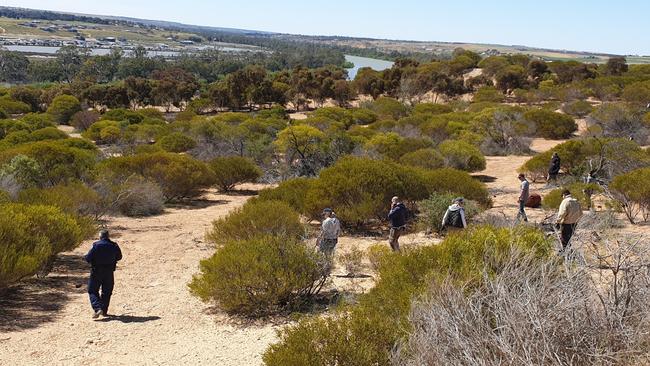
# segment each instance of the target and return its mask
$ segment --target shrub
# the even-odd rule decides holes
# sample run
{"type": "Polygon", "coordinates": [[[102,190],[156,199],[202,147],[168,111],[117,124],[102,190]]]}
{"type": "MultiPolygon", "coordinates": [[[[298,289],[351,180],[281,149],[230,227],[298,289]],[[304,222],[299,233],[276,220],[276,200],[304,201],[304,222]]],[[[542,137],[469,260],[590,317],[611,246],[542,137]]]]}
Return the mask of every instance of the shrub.
{"type": "MultiPolygon", "coordinates": [[[[412,330],[408,340],[392,360],[397,365],[465,364],[478,365],[526,364],[557,365],[638,364],[647,358],[647,335],[642,331],[646,326],[648,293],[643,282],[647,280],[647,271],[639,271],[630,266],[623,274],[614,266],[617,275],[613,281],[597,281],[593,277],[602,278],[608,274],[594,274],[594,268],[574,265],[561,266],[555,259],[540,261],[523,254],[513,253],[508,255],[502,270],[491,276],[483,276],[473,288],[459,286],[452,277],[441,284],[433,283],[425,297],[414,304],[410,315],[412,330]],[[542,334],[554,334],[548,338],[542,334]]],[[[619,260],[620,256],[609,255],[607,262],[638,263],[638,260],[619,260]]]]}
{"type": "Polygon", "coordinates": [[[356,109],[352,110],[352,116],[354,124],[363,125],[368,125],[377,121],[378,117],[375,113],[369,110],[364,108],[359,108],[361,109],[356,109]]]}
{"type": "Polygon", "coordinates": [[[591,113],[593,109],[592,105],[588,102],[583,100],[577,100],[571,102],[565,103],[562,107],[562,111],[570,115],[576,116],[581,118],[586,116],[591,113]]]}
{"type": "Polygon", "coordinates": [[[73,182],[63,185],[58,185],[44,189],[34,188],[23,190],[18,197],[18,202],[35,205],[39,204],[57,207],[67,214],[78,216],[87,216],[95,218],[99,217],[104,210],[103,203],[98,193],[80,182],[73,182]]]}
{"type": "Polygon", "coordinates": [[[363,268],[362,261],[365,253],[356,247],[353,247],[348,251],[339,255],[339,261],[343,266],[347,272],[347,276],[352,277],[359,275],[361,270],[363,268]]]}
{"type": "Polygon", "coordinates": [[[604,190],[598,185],[593,183],[589,184],[581,183],[574,183],[565,188],[557,189],[553,190],[543,197],[542,204],[543,208],[553,210],[558,209],[563,199],[562,193],[565,189],[569,189],[573,197],[579,201],[583,209],[589,209],[591,206],[591,197],[593,194],[600,193],[604,190]]]}
{"type": "Polygon", "coordinates": [[[116,207],[121,214],[132,217],[137,216],[148,216],[160,214],[164,209],[164,204],[165,198],[161,189],[157,184],[141,179],[131,179],[117,187],[119,191],[116,207]]]}
{"type": "Polygon", "coordinates": [[[248,240],[261,235],[269,235],[294,239],[302,238],[305,234],[305,229],[300,221],[298,213],[293,210],[288,204],[278,201],[255,201],[247,203],[241,208],[234,211],[226,217],[213,221],[213,228],[206,235],[206,239],[218,245],[231,240],[248,240]]]}
{"type": "MultiPolygon", "coordinates": [[[[419,220],[428,231],[442,232],[442,220],[448,207],[457,196],[449,193],[433,193],[428,199],[418,202],[418,207],[420,214],[419,220]]],[[[475,216],[480,213],[481,210],[479,206],[476,202],[469,200],[465,200],[465,218],[468,223],[475,216]]]]}
{"type": "Polygon", "coordinates": [[[542,109],[535,109],[529,111],[524,114],[524,118],[534,123],[536,127],[536,134],[537,136],[549,139],[563,139],[570,138],[577,129],[577,125],[573,119],[573,118],[565,114],[558,113],[542,109]]]}
{"type": "Polygon", "coordinates": [[[397,100],[392,98],[386,97],[380,97],[373,102],[369,105],[369,109],[374,112],[380,117],[387,118],[392,118],[396,120],[402,117],[405,117],[408,113],[408,108],[397,100]]]}
{"type": "Polygon", "coordinates": [[[201,274],[195,276],[189,285],[191,292],[205,301],[214,301],[226,312],[249,316],[260,316],[286,309],[294,309],[312,296],[319,292],[326,278],[320,255],[295,238],[277,237],[267,235],[243,240],[227,240],[211,258],[201,261],[201,274]]]}
{"type": "Polygon", "coordinates": [[[425,103],[421,103],[416,105],[413,109],[413,114],[428,114],[433,115],[449,113],[453,112],[453,109],[449,105],[441,104],[425,103]]]}
{"type": "Polygon", "coordinates": [[[29,137],[31,142],[32,141],[55,140],[65,139],[69,136],[64,132],[54,127],[47,127],[45,128],[39,129],[31,133],[29,137]]]}
{"type": "MultiPolygon", "coordinates": [[[[116,108],[104,113],[101,117],[102,120],[106,120],[117,121],[122,122],[123,121],[129,124],[137,124],[141,122],[145,119],[144,115],[138,112],[126,109],[120,108],[116,108]]],[[[147,112],[147,113],[150,117],[152,115],[147,112]]]]}
{"type": "Polygon", "coordinates": [[[425,291],[431,279],[440,278],[449,274],[460,284],[481,278],[482,274],[495,275],[503,269],[505,255],[515,248],[532,254],[537,258],[544,258],[551,253],[551,244],[540,231],[524,227],[514,230],[477,227],[446,239],[440,245],[417,248],[402,255],[390,254],[381,261],[378,281],[375,287],[361,297],[357,305],[344,308],[331,316],[305,318],[281,331],[279,342],[270,346],[262,358],[267,366],[286,365],[388,365],[391,352],[411,328],[408,321],[408,315],[412,299],[425,291]]]}
{"type": "Polygon", "coordinates": [[[74,114],[81,111],[81,105],[78,99],[73,96],[69,95],[60,95],[54,98],[47,110],[48,114],[52,115],[56,122],[63,124],[68,123],[74,114]]]}
{"type": "Polygon", "coordinates": [[[10,162],[0,167],[0,177],[10,177],[18,184],[21,189],[37,186],[43,183],[44,179],[44,171],[36,160],[24,155],[17,155],[12,158],[10,162]]]}
{"type": "Polygon", "coordinates": [[[400,159],[401,163],[406,165],[428,169],[436,169],[444,167],[445,163],[442,154],[436,150],[432,148],[424,148],[426,149],[421,149],[408,153],[404,154],[400,159]]]}
{"type": "Polygon", "coordinates": [[[178,132],[174,132],[161,138],[158,142],[162,149],[169,152],[173,152],[178,153],[185,152],[192,149],[196,146],[196,141],[190,137],[178,132]]]}
{"type": "Polygon", "coordinates": [[[0,152],[0,164],[7,162],[17,155],[24,155],[31,158],[37,162],[44,174],[43,179],[43,184],[55,185],[59,183],[64,183],[73,180],[80,180],[88,176],[95,163],[95,152],[75,147],[66,146],[66,140],[58,140],[56,141],[42,141],[21,145],[11,149],[0,152]]]}
{"type": "Polygon", "coordinates": [[[223,191],[230,191],[238,184],[249,182],[254,182],[261,177],[263,173],[261,169],[250,159],[242,157],[231,157],[221,157],[210,160],[209,165],[215,175],[217,184],[223,191]]]}
{"type": "Polygon", "coordinates": [[[485,207],[489,206],[491,202],[489,194],[487,190],[483,184],[465,172],[447,168],[424,172],[425,179],[432,188],[432,192],[443,193],[451,193],[479,203],[485,207]]]}
{"type": "Polygon", "coordinates": [[[0,108],[0,119],[6,119],[8,116],[7,112],[4,109],[0,108]]]}
{"type": "Polygon", "coordinates": [[[9,114],[22,114],[31,112],[31,107],[27,104],[23,102],[14,100],[6,96],[4,97],[0,97],[0,109],[4,111],[9,114]]]}
{"type": "Polygon", "coordinates": [[[392,252],[390,248],[384,244],[376,244],[369,247],[367,251],[367,256],[370,263],[371,268],[375,273],[379,273],[379,271],[385,260],[389,257],[392,252]]]}
{"type": "Polygon", "coordinates": [[[446,140],[439,145],[438,149],[445,161],[446,166],[461,170],[472,172],[484,170],[486,166],[486,161],[480,150],[474,146],[464,141],[454,140],[446,140]]]}
{"type": "Polygon", "coordinates": [[[294,178],[280,183],[277,187],[264,189],[260,191],[257,199],[265,201],[272,200],[282,201],[292,207],[297,212],[302,213],[306,213],[305,202],[307,192],[312,186],[315,181],[315,178],[294,178]]]}
{"type": "Polygon", "coordinates": [[[474,96],[473,101],[474,103],[487,102],[502,103],[505,99],[504,94],[494,87],[489,86],[485,86],[478,89],[474,96]]]}
{"type": "Polygon", "coordinates": [[[4,288],[11,283],[33,274],[54,255],[62,251],[70,250],[80,244],[83,238],[83,234],[74,218],[61,212],[58,208],[47,206],[34,206],[19,204],[1,204],[0,209],[0,236],[4,245],[0,251],[0,288],[4,288]]]}
{"type": "Polygon", "coordinates": [[[79,111],[72,116],[70,123],[77,130],[82,132],[88,129],[92,125],[99,120],[100,116],[97,112],[93,111],[79,111]]]}
{"type": "Polygon", "coordinates": [[[615,198],[620,202],[630,223],[634,224],[636,217],[640,211],[643,215],[644,222],[650,217],[650,186],[648,182],[650,178],[650,168],[641,168],[615,177],[610,185],[615,198]]]}
{"type": "Polygon", "coordinates": [[[203,189],[210,187],[215,181],[214,175],[207,165],[186,155],[162,153],[141,154],[111,158],[100,163],[98,167],[100,174],[107,176],[113,176],[122,181],[133,175],[139,175],[150,181],[154,182],[160,186],[167,201],[195,197],[201,194],[203,189]]]}

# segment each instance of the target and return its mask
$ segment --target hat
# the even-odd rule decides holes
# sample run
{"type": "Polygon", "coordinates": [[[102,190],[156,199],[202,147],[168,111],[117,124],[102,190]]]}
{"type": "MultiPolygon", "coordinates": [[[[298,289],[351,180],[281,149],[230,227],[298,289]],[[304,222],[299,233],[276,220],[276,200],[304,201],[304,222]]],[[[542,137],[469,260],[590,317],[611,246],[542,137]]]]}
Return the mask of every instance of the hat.
{"type": "Polygon", "coordinates": [[[325,208],[323,211],[323,213],[330,213],[334,211],[330,208],[325,208]]]}
{"type": "Polygon", "coordinates": [[[464,198],[462,197],[458,197],[454,199],[453,202],[456,203],[464,203],[464,198]]]}

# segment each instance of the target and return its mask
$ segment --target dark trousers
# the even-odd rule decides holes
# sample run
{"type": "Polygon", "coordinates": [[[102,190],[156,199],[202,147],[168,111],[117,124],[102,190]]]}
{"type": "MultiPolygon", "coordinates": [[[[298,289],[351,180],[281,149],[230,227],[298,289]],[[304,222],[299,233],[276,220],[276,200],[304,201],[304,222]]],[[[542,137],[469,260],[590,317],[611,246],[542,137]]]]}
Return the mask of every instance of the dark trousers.
{"type": "Polygon", "coordinates": [[[566,249],[574,232],[576,225],[577,224],[561,224],[561,236],[562,250],[566,249]]]}
{"type": "Polygon", "coordinates": [[[103,310],[105,314],[107,313],[114,285],[114,277],[112,269],[98,270],[93,269],[88,283],[88,292],[92,308],[96,311],[103,310]],[[101,288],[101,294],[99,293],[101,288]]]}
{"type": "Polygon", "coordinates": [[[528,221],[527,216],[525,212],[525,204],[526,202],[522,200],[523,201],[519,201],[519,208],[517,216],[517,220],[522,219],[523,219],[524,223],[528,221]]]}

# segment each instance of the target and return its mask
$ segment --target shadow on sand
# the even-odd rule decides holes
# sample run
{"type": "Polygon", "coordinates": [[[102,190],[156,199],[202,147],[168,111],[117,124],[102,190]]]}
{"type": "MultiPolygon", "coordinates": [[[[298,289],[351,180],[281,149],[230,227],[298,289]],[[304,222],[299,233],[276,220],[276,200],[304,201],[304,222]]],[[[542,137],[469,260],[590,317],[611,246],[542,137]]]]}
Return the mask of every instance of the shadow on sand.
{"type": "Polygon", "coordinates": [[[124,323],[142,323],[162,319],[158,316],[144,316],[122,315],[113,315],[109,314],[109,316],[96,320],[100,322],[105,322],[118,321],[124,323]]]}
{"type": "Polygon", "coordinates": [[[63,307],[73,295],[85,293],[89,266],[80,256],[69,254],[60,254],[54,264],[51,274],[41,279],[31,278],[7,289],[0,294],[0,332],[3,332],[34,328],[43,323],[55,320],[63,307]]]}

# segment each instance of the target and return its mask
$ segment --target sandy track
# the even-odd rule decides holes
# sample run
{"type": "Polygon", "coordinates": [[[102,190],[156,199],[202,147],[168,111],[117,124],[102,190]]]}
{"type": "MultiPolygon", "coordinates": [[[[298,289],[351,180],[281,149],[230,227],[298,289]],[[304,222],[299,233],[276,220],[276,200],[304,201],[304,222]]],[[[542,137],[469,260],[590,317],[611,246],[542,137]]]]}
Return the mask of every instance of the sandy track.
{"type": "Polygon", "coordinates": [[[87,241],[75,251],[62,255],[54,271],[44,281],[30,280],[14,289],[0,300],[0,365],[162,365],[194,364],[231,365],[253,365],[261,363],[261,354],[275,338],[275,327],[271,325],[253,325],[239,326],[222,315],[210,313],[210,308],[189,294],[186,285],[196,271],[199,260],[213,254],[213,248],[202,240],[212,221],[244,203],[250,197],[209,194],[206,200],[196,202],[191,208],[183,207],[169,209],[161,216],[140,219],[114,218],[108,223],[124,253],[124,258],[116,273],[116,286],[110,310],[116,317],[104,322],[92,320],[85,287],[87,267],[80,258],[91,244],[87,241]]]}

